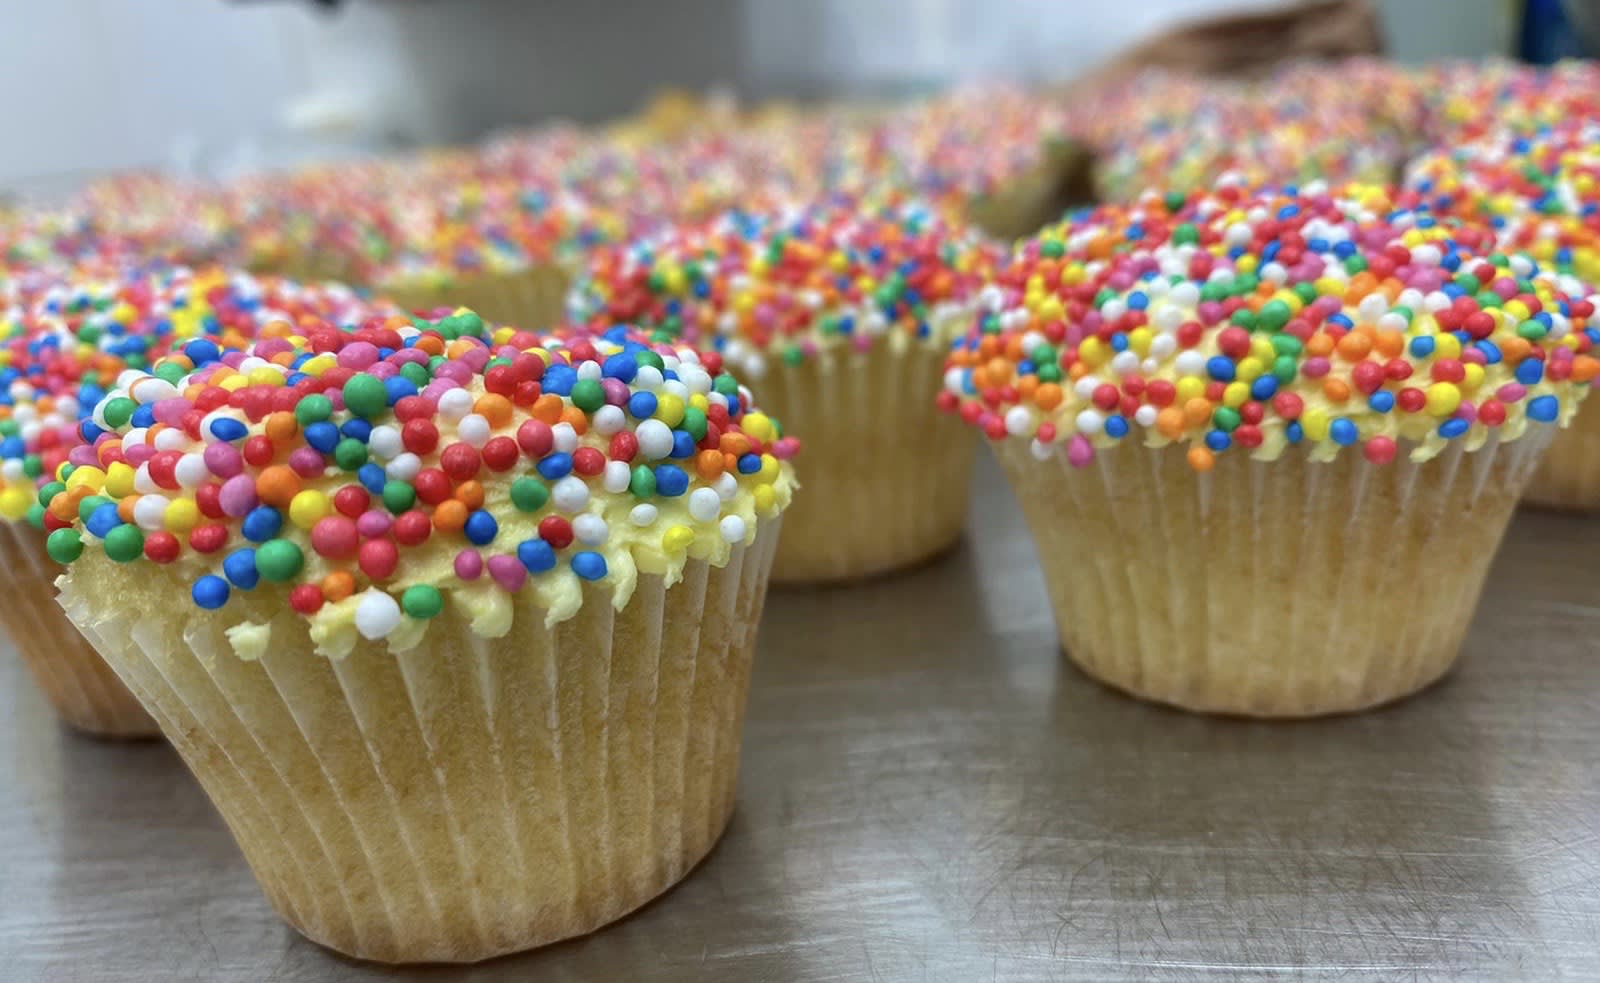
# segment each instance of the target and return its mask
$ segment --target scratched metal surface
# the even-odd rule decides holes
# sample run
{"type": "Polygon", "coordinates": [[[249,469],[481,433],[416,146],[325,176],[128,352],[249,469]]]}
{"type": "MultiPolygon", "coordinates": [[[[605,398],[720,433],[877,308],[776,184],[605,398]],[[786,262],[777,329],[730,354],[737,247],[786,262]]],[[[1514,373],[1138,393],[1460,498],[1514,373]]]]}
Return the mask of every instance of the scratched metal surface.
{"type": "Polygon", "coordinates": [[[390,972],[341,960],[300,939],[270,913],[224,828],[172,753],[160,745],[108,746],[74,738],[55,728],[13,658],[0,658],[0,979],[21,981],[628,980],[882,980],[1483,979],[1600,978],[1600,521],[1531,513],[1516,518],[1458,672],[1430,693],[1395,708],[1351,718],[1283,726],[1201,718],[1144,706],[1091,684],[1059,660],[1030,545],[991,464],[984,464],[967,544],[937,564],[895,580],[847,590],[776,594],[770,602],[751,699],[740,804],[725,840],[704,866],[664,899],[594,937],[474,968],[390,972]]]}

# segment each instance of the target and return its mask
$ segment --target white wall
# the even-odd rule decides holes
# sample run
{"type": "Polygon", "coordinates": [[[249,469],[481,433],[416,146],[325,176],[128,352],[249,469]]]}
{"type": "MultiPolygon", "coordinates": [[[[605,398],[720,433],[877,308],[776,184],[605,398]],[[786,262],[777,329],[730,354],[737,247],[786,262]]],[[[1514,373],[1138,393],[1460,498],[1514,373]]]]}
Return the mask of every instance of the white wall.
{"type": "MultiPolygon", "coordinates": [[[[222,174],[363,147],[470,138],[497,122],[530,122],[560,114],[595,120],[628,111],[658,84],[699,88],[727,82],[754,96],[894,95],[925,91],[956,78],[1001,76],[1020,79],[1069,77],[1172,19],[1277,0],[1141,0],[1111,4],[1058,0],[356,0],[330,16],[304,3],[213,0],[0,0],[0,115],[8,135],[0,155],[0,189],[49,193],[106,170],[164,165],[222,174]]],[[[1386,0],[1380,5],[1397,54],[1406,59],[1502,49],[1510,33],[1505,0],[1386,0]]]]}

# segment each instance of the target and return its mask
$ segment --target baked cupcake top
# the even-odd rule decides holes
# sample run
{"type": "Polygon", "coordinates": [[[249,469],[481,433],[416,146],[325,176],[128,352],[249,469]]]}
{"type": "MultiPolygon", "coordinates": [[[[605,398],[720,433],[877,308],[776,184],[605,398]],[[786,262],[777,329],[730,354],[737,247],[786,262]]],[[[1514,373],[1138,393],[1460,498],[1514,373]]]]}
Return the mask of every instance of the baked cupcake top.
{"type": "Polygon", "coordinates": [[[1419,156],[1407,169],[1406,185],[1421,194],[1435,212],[1489,225],[1502,249],[1524,251],[1538,262],[1591,283],[1600,282],[1600,119],[1592,116],[1538,129],[1530,134],[1502,133],[1419,156]]]}
{"type": "Polygon", "coordinates": [[[570,293],[569,308],[574,320],[599,328],[617,322],[638,324],[657,337],[715,349],[750,376],[760,377],[770,357],[796,364],[824,349],[866,350],[882,338],[897,346],[917,342],[942,344],[967,327],[980,289],[1000,257],[999,249],[976,232],[956,227],[921,205],[908,203],[873,205],[854,198],[834,198],[815,205],[763,214],[734,211],[699,226],[677,227],[659,236],[598,253],[570,293]]]}
{"type": "Polygon", "coordinates": [[[336,321],[364,315],[369,308],[345,287],[308,287],[281,280],[178,268],[155,272],[130,272],[113,276],[81,273],[62,278],[43,271],[5,281],[0,314],[0,519],[43,523],[42,501],[50,496],[52,479],[64,464],[93,464],[94,425],[86,431],[80,424],[129,371],[155,371],[165,385],[218,358],[223,347],[245,345],[262,323],[311,315],[336,321]]]}
{"type": "Polygon", "coordinates": [[[628,601],[641,571],[676,582],[690,557],[724,565],[735,545],[752,541],[759,521],[786,508],[794,485],[787,459],[798,450],[713,354],[649,342],[627,329],[557,338],[488,325],[465,311],[436,322],[372,321],[354,330],[269,324],[250,353],[232,351],[172,383],[131,372],[94,411],[92,461],[63,469],[46,497],[50,555],[66,565],[93,551],[117,561],[163,565],[200,609],[234,607],[233,647],[247,659],[265,651],[269,621],[287,606],[307,620],[318,652],[343,656],[364,636],[403,650],[416,645],[449,597],[462,606],[477,633],[495,638],[512,629],[514,594],[530,591],[551,624],[572,616],[584,601],[583,582],[607,585],[618,608],[628,601]]]}
{"type": "Polygon", "coordinates": [[[1600,332],[1591,326],[1596,302],[1581,281],[1545,270],[1527,256],[1494,252],[1489,229],[1438,220],[1414,196],[1354,184],[1343,188],[1248,192],[1228,188],[1189,197],[1148,195],[1132,209],[1106,208],[1079,217],[1021,246],[990,289],[996,311],[950,353],[940,404],[996,438],[1026,439],[1041,459],[1061,449],[1075,466],[1121,441],[1185,445],[1192,467],[1207,471],[1218,453],[1241,453],[1272,460],[1294,445],[1305,445],[1314,460],[1328,460],[1352,446],[1376,463],[1390,462],[1405,445],[1412,460],[1426,460],[1457,440],[1474,450],[1494,434],[1506,441],[1535,426],[1566,421],[1600,368],[1592,353],[1600,332]]]}

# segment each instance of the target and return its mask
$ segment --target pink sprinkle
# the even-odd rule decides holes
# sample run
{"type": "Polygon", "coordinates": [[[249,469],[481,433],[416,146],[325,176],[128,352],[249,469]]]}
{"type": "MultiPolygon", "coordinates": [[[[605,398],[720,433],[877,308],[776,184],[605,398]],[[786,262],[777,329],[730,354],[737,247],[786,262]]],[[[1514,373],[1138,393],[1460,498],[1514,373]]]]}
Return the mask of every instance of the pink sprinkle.
{"type": "Polygon", "coordinates": [[[1075,467],[1083,467],[1087,465],[1093,460],[1095,453],[1093,447],[1083,434],[1075,434],[1068,442],[1067,453],[1068,463],[1075,467]]]}
{"type": "Polygon", "coordinates": [[[289,455],[288,464],[295,473],[304,478],[313,478],[321,476],[325,470],[325,463],[321,455],[311,447],[298,447],[289,455]]]}
{"type": "Polygon", "coordinates": [[[253,479],[249,475],[237,474],[223,483],[219,493],[219,504],[225,514],[232,517],[242,517],[256,507],[259,502],[253,479]]]}
{"type": "MultiPolygon", "coordinates": [[[[490,351],[485,347],[475,347],[465,352],[459,357],[469,376],[474,373],[481,373],[484,367],[490,359],[490,351]]],[[[468,380],[462,379],[463,384],[468,380]]]]}
{"type": "Polygon", "coordinates": [[[611,405],[620,406],[626,403],[630,395],[628,386],[619,379],[609,377],[600,380],[606,403],[611,405]]]}
{"type": "Polygon", "coordinates": [[[207,445],[203,453],[203,460],[212,474],[222,478],[230,478],[241,473],[243,469],[243,458],[238,449],[226,442],[217,441],[207,445]]]}
{"type": "Polygon", "coordinates": [[[1520,401],[1526,394],[1526,388],[1519,383],[1512,382],[1501,386],[1496,392],[1496,398],[1505,403],[1514,403],[1520,401]]]}
{"type": "Polygon", "coordinates": [[[386,379],[398,374],[399,368],[396,364],[385,361],[380,361],[369,367],[368,372],[375,377],[380,379],[386,379]]]}
{"type": "Polygon", "coordinates": [[[193,409],[193,404],[182,398],[170,398],[157,401],[152,407],[152,413],[156,421],[171,426],[181,426],[183,418],[189,410],[193,409]]]}
{"type": "Polygon", "coordinates": [[[1478,414],[1476,406],[1471,401],[1463,400],[1459,405],[1454,417],[1465,420],[1470,423],[1475,422],[1478,414]]]}
{"type": "Polygon", "coordinates": [[[156,452],[153,446],[143,443],[137,443],[130,445],[125,444],[123,450],[126,461],[129,465],[136,468],[153,457],[156,452]]]}
{"type": "Polygon", "coordinates": [[[375,509],[364,512],[357,520],[357,530],[364,538],[377,538],[386,535],[394,522],[387,513],[375,509]]]}
{"type": "Polygon", "coordinates": [[[468,549],[458,553],[454,561],[454,569],[458,577],[468,581],[475,580],[482,574],[484,565],[481,555],[477,551],[468,549]]]}
{"type": "Polygon", "coordinates": [[[1204,326],[1213,326],[1221,321],[1223,317],[1223,307],[1215,301],[1206,300],[1199,303],[1196,309],[1197,317],[1204,326]]]}
{"type": "Polygon", "coordinates": [[[221,359],[221,363],[231,368],[237,369],[248,356],[243,351],[230,351],[224,353],[221,359]]]}
{"type": "Polygon", "coordinates": [[[255,346],[255,354],[259,357],[270,360],[276,354],[291,351],[293,346],[284,338],[266,338],[258,341],[255,346]]]}
{"type": "Polygon", "coordinates": [[[98,466],[99,462],[95,450],[88,445],[81,444],[76,446],[69,452],[68,461],[75,466],[98,466]]]}
{"type": "Polygon", "coordinates": [[[1302,367],[1302,373],[1309,378],[1320,378],[1328,374],[1331,366],[1329,360],[1324,357],[1313,357],[1306,360],[1302,367]]]}
{"type": "Polygon", "coordinates": [[[489,573],[498,585],[509,592],[515,592],[523,586],[527,577],[527,569],[515,557],[504,555],[490,557],[487,563],[489,573]]]}
{"type": "Polygon", "coordinates": [[[379,352],[376,346],[364,341],[357,341],[345,346],[337,355],[337,364],[341,367],[353,369],[359,371],[365,369],[379,360],[379,352]]]}
{"type": "Polygon", "coordinates": [[[777,459],[784,460],[791,459],[799,452],[800,446],[799,440],[793,437],[785,436],[774,442],[772,452],[777,459]]]}
{"type": "Polygon", "coordinates": [[[1461,352],[1460,361],[1464,363],[1483,365],[1487,364],[1486,357],[1482,351],[1476,348],[1466,348],[1461,352]]]}

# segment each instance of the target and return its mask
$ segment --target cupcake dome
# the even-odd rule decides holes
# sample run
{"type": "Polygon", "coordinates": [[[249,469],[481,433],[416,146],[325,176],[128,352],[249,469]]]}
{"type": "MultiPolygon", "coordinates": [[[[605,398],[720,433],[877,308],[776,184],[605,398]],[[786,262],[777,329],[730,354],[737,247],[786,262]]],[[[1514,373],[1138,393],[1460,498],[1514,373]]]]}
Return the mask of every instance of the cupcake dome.
{"type": "Polygon", "coordinates": [[[981,287],[999,255],[994,246],[918,205],[838,198],[810,207],[763,215],[734,212],[712,222],[599,254],[569,301],[574,318],[597,329],[618,320],[638,323],[666,337],[713,348],[751,379],[759,394],[807,443],[805,490],[787,517],[772,576],[783,582],[851,581],[918,563],[952,545],[959,537],[965,515],[974,439],[958,425],[928,415],[947,344],[973,322],[981,287]]]}
{"type": "Polygon", "coordinates": [[[940,403],[995,438],[1026,438],[1040,458],[1061,444],[1074,464],[1087,465],[1100,450],[1124,441],[1186,447],[1190,466],[1205,471],[1224,453],[1270,459],[1299,444],[1316,460],[1331,460],[1345,448],[1381,465],[1403,451],[1418,462],[1435,456],[1455,440],[1474,450],[1494,431],[1502,441],[1568,419],[1599,369],[1593,297],[1581,281],[1546,269],[1524,255],[1496,252],[1491,229],[1438,218],[1415,195],[1351,185],[1340,189],[1251,193],[1229,188],[1187,198],[1148,196],[1138,207],[1094,212],[1025,244],[999,278],[1000,309],[953,350],[940,403]]]}
{"type": "MultiPolygon", "coordinates": [[[[624,329],[566,339],[489,326],[470,311],[435,322],[370,322],[353,331],[269,326],[249,354],[233,351],[187,375],[130,373],[101,401],[84,430],[95,438],[47,497],[51,555],[70,565],[86,552],[163,566],[196,607],[210,610],[247,600],[262,586],[307,619],[319,652],[343,656],[362,639],[386,639],[397,651],[416,646],[449,595],[471,610],[475,628],[493,638],[511,629],[511,595],[527,589],[553,624],[577,613],[583,581],[605,581],[618,608],[626,603],[641,571],[675,582],[691,557],[718,565],[788,504],[795,439],[783,436],[715,355],[647,343],[624,329]]],[[[266,634],[239,630],[232,636],[240,656],[257,657],[271,642],[266,634]]],[[[270,620],[269,602],[239,605],[238,618],[270,620]]]]}
{"type": "Polygon", "coordinates": [[[1435,218],[1411,196],[1354,187],[1160,197],[1079,217],[1023,246],[999,277],[995,312],[951,353],[939,403],[989,435],[1034,534],[1063,649],[1089,675],[1136,695],[1194,710],[1276,717],[1348,712],[1400,698],[1437,680],[1453,665],[1500,536],[1557,424],[1571,416],[1596,374],[1594,301],[1580,283],[1520,255],[1495,252],[1490,229],[1435,218]]]}

